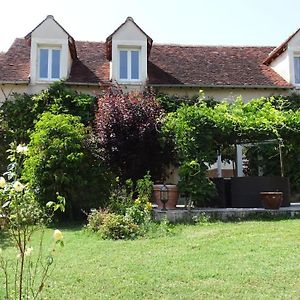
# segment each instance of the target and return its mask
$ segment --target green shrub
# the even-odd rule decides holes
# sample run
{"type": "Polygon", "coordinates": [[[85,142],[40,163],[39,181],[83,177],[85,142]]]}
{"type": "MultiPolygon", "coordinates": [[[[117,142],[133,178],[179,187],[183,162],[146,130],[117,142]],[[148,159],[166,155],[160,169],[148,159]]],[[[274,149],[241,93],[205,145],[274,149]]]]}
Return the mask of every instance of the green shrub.
{"type": "Polygon", "coordinates": [[[145,199],[146,202],[150,201],[153,189],[153,182],[151,179],[151,177],[148,170],[146,175],[141,179],[138,179],[136,185],[136,194],[137,194],[139,198],[145,199]]]}
{"type": "Polygon", "coordinates": [[[137,198],[133,204],[133,205],[127,208],[126,211],[125,216],[133,222],[138,225],[142,225],[147,223],[151,221],[151,216],[150,212],[152,208],[152,206],[150,202],[146,202],[141,199],[143,198],[137,198]]]}
{"type": "Polygon", "coordinates": [[[111,213],[112,214],[106,214],[108,215],[104,218],[102,226],[101,225],[100,230],[101,236],[105,239],[133,239],[139,235],[139,225],[135,224],[129,219],[124,216],[111,213]]]}
{"type": "Polygon", "coordinates": [[[54,114],[70,114],[74,116],[78,116],[83,124],[88,125],[93,121],[96,102],[96,98],[90,95],[77,92],[69,87],[63,82],[59,81],[60,82],[53,82],[48,89],[41,92],[40,94],[32,96],[33,105],[32,110],[36,117],[36,118],[46,111],[48,111],[54,114]]]}
{"type": "Polygon", "coordinates": [[[92,210],[91,213],[88,214],[87,221],[88,222],[86,226],[87,229],[92,231],[95,232],[99,232],[100,228],[102,225],[104,221],[106,214],[107,216],[107,211],[97,210],[92,210]]]}
{"type": "Polygon", "coordinates": [[[83,142],[85,135],[85,130],[83,125],[79,122],[79,118],[66,114],[56,115],[46,112],[41,116],[40,120],[36,123],[34,132],[30,135],[31,140],[29,144],[29,157],[25,160],[24,167],[24,176],[29,182],[32,187],[36,190],[39,200],[44,204],[55,199],[57,192],[67,199],[66,208],[70,214],[72,211],[72,200],[78,186],[81,186],[83,181],[82,174],[80,174],[80,165],[83,159],[83,142]]]}
{"type": "Polygon", "coordinates": [[[112,187],[111,193],[109,198],[108,207],[109,212],[112,212],[118,214],[125,215],[126,211],[126,209],[132,205],[133,203],[133,194],[134,192],[133,187],[133,183],[131,179],[126,180],[125,184],[120,183],[118,176],[113,183],[111,189],[112,187]]]}
{"type": "Polygon", "coordinates": [[[112,239],[116,240],[121,239],[133,239],[140,235],[141,231],[139,226],[132,221],[131,219],[119,214],[111,213],[105,210],[93,210],[88,216],[88,223],[85,227],[89,230],[100,233],[103,239],[112,239]]]}

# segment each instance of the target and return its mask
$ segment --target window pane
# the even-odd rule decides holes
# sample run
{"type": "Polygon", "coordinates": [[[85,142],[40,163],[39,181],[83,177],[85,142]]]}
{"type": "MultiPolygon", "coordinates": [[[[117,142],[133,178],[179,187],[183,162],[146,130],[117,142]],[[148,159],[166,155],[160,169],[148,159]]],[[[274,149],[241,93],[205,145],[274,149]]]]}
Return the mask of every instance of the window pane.
{"type": "Polygon", "coordinates": [[[300,57],[294,57],[294,68],[295,78],[295,82],[296,84],[300,84],[300,57]]]}
{"type": "Polygon", "coordinates": [[[52,50],[52,71],[51,78],[55,78],[56,79],[60,78],[60,50],[52,50]]]}
{"type": "Polygon", "coordinates": [[[131,79],[139,79],[139,51],[131,51],[131,79]]]}
{"type": "Polygon", "coordinates": [[[52,66],[51,78],[59,78],[60,76],[60,50],[52,50],[52,66]]]}
{"type": "Polygon", "coordinates": [[[48,78],[48,49],[40,49],[40,54],[39,71],[39,78],[48,78]]]}
{"type": "Polygon", "coordinates": [[[119,72],[120,74],[120,79],[127,79],[128,77],[128,64],[127,51],[120,51],[120,68],[119,72]]]}

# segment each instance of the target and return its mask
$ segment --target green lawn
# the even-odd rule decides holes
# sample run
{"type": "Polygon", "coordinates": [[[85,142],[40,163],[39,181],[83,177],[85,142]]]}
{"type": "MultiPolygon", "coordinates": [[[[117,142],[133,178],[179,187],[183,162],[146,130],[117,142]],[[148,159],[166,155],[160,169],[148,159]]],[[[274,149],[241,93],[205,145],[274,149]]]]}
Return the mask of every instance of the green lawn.
{"type": "MultiPolygon", "coordinates": [[[[300,299],[300,220],[284,220],[282,221],[258,221],[235,223],[212,223],[205,226],[179,225],[175,228],[176,234],[173,236],[131,241],[116,241],[102,240],[95,234],[91,234],[79,228],[63,228],[65,247],[59,250],[56,259],[56,268],[43,294],[43,299],[58,299],[62,300],[91,299],[300,299]]],[[[49,229],[48,236],[53,233],[49,229]]],[[[0,291],[0,299],[4,298],[0,291]]]]}

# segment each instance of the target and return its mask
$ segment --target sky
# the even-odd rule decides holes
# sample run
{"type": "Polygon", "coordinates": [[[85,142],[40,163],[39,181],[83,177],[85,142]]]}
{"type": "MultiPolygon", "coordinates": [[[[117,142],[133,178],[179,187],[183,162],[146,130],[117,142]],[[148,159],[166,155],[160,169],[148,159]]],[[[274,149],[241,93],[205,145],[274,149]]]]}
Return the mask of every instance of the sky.
{"type": "Polygon", "coordinates": [[[154,43],[197,45],[230,45],[277,46],[300,27],[300,0],[287,0],[283,1],[275,0],[53,0],[49,1],[37,0],[2,0],[0,8],[1,12],[0,21],[0,51],[6,51],[16,37],[23,37],[38,25],[48,15],[52,15],[75,40],[94,41],[103,41],[129,16],[133,17],[136,23],[153,39],[154,43]]]}

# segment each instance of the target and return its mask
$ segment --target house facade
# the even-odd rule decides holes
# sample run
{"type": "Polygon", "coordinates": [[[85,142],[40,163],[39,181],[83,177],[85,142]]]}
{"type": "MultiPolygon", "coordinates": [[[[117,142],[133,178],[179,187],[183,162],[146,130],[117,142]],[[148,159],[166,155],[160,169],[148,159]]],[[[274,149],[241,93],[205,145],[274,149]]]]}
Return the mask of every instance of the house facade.
{"type": "Polygon", "coordinates": [[[246,102],[257,97],[291,93],[300,87],[300,34],[299,30],[292,35],[282,44],[278,47],[245,47],[211,46],[194,46],[155,44],[151,38],[129,17],[111,34],[107,38],[105,42],[96,42],[76,41],[52,16],[48,16],[23,38],[16,39],[12,45],[6,53],[0,53],[0,102],[2,103],[14,93],[36,93],[48,87],[51,82],[62,79],[76,90],[93,94],[113,84],[119,84],[125,91],[142,90],[146,87],[152,87],[160,92],[171,94],[190,96],[198,93],[200,89],[204,91],[205,95],[221,100],[226,99],[230,101],[241,95],[246,102]]]}

